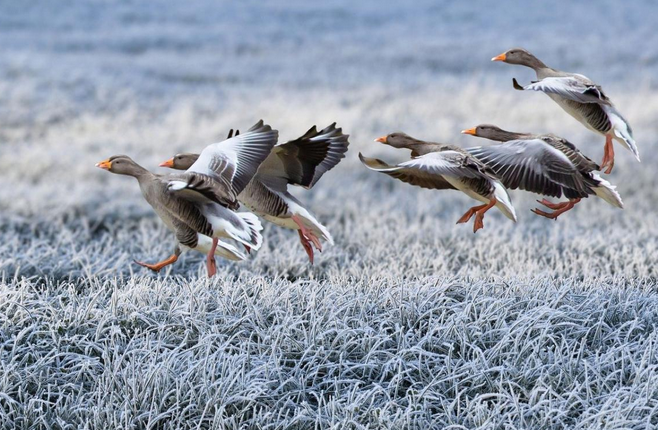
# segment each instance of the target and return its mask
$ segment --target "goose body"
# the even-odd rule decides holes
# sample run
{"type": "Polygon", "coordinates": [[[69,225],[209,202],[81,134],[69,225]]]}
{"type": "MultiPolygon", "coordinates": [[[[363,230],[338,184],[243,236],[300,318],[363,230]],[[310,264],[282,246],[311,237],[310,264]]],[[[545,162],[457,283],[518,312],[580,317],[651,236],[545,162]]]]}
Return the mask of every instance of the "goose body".
{"type": "Polygon", "coordinates": [[[565,204],[554,204],[545,200],[539,201],[548,207],[569,208],[560,212],[548,214],[537,209],[535,213],[553,218],[570,209],[583,198],[593,195],[599,196],[613,206],[622,208],[623,204],[621,198],[612,185],[594,172],[600,167],[579,151],[571,142],[554,135],[536,135],[528,133],[509,132],[492,125],[484,124],[461,132],[504,143],[493,146],[468,148],[467,151],[489,166],[508,189],[520,189],[539,194],[558,198],[565,196],[570,200],[565,204]]]}
{"type": "MultiPolygon", "coordinates": [[[[321,239],[332,245],[335,243],[330,233],[302,203],[287,190],[289,184],[300,186],[310,190],[323,174],[337,165],[344,156],[349,144],[348,138],[335,123],[319,131],[314,126],[299,138],[274,146],[254,176],[237,196],[237,200],[255,214],[269,222],[281,227],[299,231],[300,240],[312,264],[314,258],[312,245],[321,250],[321,239]]],[[[187,168],[199,158],[198,154],[189,153],[176,155],[160,165],[180,170],[187,168]]]]}
{"type": "MultiPolygon", "coordinates": [[[[184,248],[209,252],[208,243],[212,243],[212,238],[230,238],[257,249],[260,245],[262,238],[258,232],[263,228],[253,224],[250,214],[236,213],[214,203],[196,204],[169,192],[167,188],[169,178],[161,175],[149,174],[138,177],[141,193],[170,231],[175,233],[179,245],[184,248]]],[[[230,260],[241,260],[246,257],[232,245],[223,241],[218,241],[218,250],[214,253],[223,256],[228,255],[230,260]]]]}
{"type": "MultiPolygon", "coordinates": [[[[143,196],[169,230],[175,234],[176,244],[170,257],[158,263],[150,264],[136,261],[137,264],[157,272],[166,266],[175,263],[183,250],[190,249],[205,253],[207,258],[209,277],[215,274],[214,256],[216,255],[230,260],[239,261],[246,258],[245,254],[241,252],[232,244],[219,240],[215,232],[216,226],[203,214],[208,208],[200,208],[198,204],[172,194],[168,190],[170,177],[154,174],[140,166],[127,156],[115,156],[97,164],[97,167],[116,173],[135,177],[138,181],[143,196]]],[[[251,233],[259,237],[258,226],[255,226],[251,233]]],[[[219,206],[213,202],[212,205],[219,206]]]]}
{"type": "Polygon", "coordinates": [[[565,72],[550,68],[526,50],[519,48],[514,48],[492,59],[492,60],[521,65],[531,68],[535,71],[538,80],[525,86],[519,85],[514,78],[514,87],[519,90],[541,91],[545,93],[570,115],[591,130],[606,137],[606,143],[604,149],[604,156],[601,167],[606,168],[605,173],[610,173],[614,165],[614,149],[612,144],[613,139],[632,152],[637,160],[640,161],[639,152],[630,125],[619,112],[604,92],[601,87],[585,76],[580,74],[565,72]]]}
{"type": "Polygon", "coordinates": [[[421,141],[413,138],[403,133],[394,133],[376,140],[378,141],[399,148],[406,148],[412,151],[412,159],[396,165],[390,165],[379,159],[365,157],[359,153],[360,159],[365,166],[371,170],[386,174],[407,183],[429,189],[455,189],[461,191],[470,197],[484,203],[483,205],[471,208],[457,223],[465,223],[475,214],[474,232],[483,227],[483,217],[485,212],[494,206],[510,219],[516,222],[517,217],[509,195],[504,187],[487,166],[464,150],[455,146],[421,141]]]}
{"type": "MultiPolygon", "coordinates": [[[[207,249],[208,276],[216,274],[215,255],[221,238],[230,238],[242,243],[247,250],[259,248],[262,244],[261,225],[255,214],[233,212],[238,207],[237,196],[247,184],[277,140],[279,134],[261,121],[244,134],[209,146],[203,150],[198,159],[186,172],[174,175],[156,175],[140,166],[127,156],[115,156],[96,165],[111,172],[136,177],[144,197],[169,229],[175,233],[178,242],[173,255],[163,262],[152,264],[138,263],[155,271],[177,260],[181,248],[207,249]],[[208,241],[204,237],[209,238],[211,243],[208,250],[208,241]]],[[[230,244],[220,252],[238,259],[245,257],[230,244]]]]}

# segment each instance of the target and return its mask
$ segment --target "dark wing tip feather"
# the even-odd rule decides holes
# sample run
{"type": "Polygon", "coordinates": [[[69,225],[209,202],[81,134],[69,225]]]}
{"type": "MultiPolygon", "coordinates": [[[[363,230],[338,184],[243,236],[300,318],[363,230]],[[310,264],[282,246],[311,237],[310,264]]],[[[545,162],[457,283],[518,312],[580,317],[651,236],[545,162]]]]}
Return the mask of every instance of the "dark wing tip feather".
{"type": "Polygon", "coordinates": [[[318,131],[317,130],[316,125],[313,125],[305,134],[301,136],[298,140],[302,140],[309,139],[318,135],[318,131]]]}
{"type": "Polygon", "coordinates": [[[523,86],[520,85],[516,79],[517,78],[513,78],[513,85],[514,89],[522,91],[524,90],[523,86]]]}
{"type": "Polygon", "coordinates": [[[264,122],[261,118],[258,122],[249,129],[248,128],[248,132],[264,132],[271,131],[272,129],[270,125],[264,123],[264,122]]]}

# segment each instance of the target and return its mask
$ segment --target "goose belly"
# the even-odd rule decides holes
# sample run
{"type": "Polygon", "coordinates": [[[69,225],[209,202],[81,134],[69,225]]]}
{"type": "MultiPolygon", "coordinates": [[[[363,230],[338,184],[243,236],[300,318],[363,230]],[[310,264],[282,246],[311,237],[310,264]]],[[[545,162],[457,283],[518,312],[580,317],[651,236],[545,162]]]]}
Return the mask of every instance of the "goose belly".
{"type": "Polygon", "coordinates": [[[585,104],[570,100],[555,94],[546,94],[554,101],[566,112],[582,124],[592,131],[603,134],[605,134],[609,131],[611,126],[608,115],[605,112],[597,103],[585,104]]]}
{"type": "Polygon", "coordinates": [[[492,194],[493,196],[493,190],[490,194],[490,196],[485,196],[480,194],[475,191],[469,186],[462,181],[461,178],[453,177],[444,175],[443,178],[458,190],[462,192],[472,198],[487,204],[490,200],[492,194]]]}
{"type": "Polygon", "coordinates": [[[297,224],[293,221],[291,217],[287,215],[281,216],[279,217],[266,214],[258,215],[265,220],[280,227],[289,229],[293,230],[297,230],[299,228],[297,224]]]}

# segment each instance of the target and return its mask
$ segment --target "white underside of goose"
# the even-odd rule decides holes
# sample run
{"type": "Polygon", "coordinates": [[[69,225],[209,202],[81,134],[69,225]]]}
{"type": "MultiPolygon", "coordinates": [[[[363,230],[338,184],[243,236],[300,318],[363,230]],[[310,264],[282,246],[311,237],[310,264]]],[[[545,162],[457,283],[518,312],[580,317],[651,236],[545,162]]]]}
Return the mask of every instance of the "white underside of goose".
{"type": "Polygon", "coordinates": [[[325,241],[331,245],[334,245],[334,241],[327,228],[320,223],[308,210],[298,203],[295,199],[291,198],[287,192],[280,192],[269,188],[270,191],[280,197],[286,204],[288,208],[287,213],[281,216],[275,216],[258,211],[256,208],[251,208],[247,201],[242,201],[249,209],[265,220],[280,227],[292,230],[300,230],[300,225],[292,218],[295,217],[301,221],[303,225],[313,233],[317,237],[325,241]]]}
{"type": "MultiPolygon", "coordinates": [[[[247,258],[246,254],[242,252],[235,246],[225,241],[219,240],[215,250],[214,255],[232,261],[241,261],[247,258]]],[[[192,248],[180,244],[181,249],[197,251],[207,255],[210,251],[212,247],[212,238],[201,234],[197,234],[198,243],[196,247],[192,248]]]]}
{"type": "Polygon", "coordinates": [[[208,221],[212,225],[214,238],[229,238],[235,240],[252,249],[256,250],[260,248],[262,244],[262,236],[260,233],[262,226],[257,216],[251,213],[243,212],[237,213],[220,205],[211,204],[201,206],[200,210],[202,214],[208,221]]]}

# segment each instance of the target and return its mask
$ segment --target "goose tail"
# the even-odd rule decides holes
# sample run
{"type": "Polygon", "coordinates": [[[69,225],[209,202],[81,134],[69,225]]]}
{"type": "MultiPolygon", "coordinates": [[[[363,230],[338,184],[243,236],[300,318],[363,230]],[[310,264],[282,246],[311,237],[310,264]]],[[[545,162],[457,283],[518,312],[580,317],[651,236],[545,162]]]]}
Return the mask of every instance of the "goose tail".
{"type": "Polygon", "coordinates": [[[512,204],[511,199],[507,190],[502,184],[497,181],[493,183],[495,187],[494,196],[497,201],[496,206],[506,217],[515,222],[517,221],[517,218],[515,210],[512,204]]]}
{"type": "Polygon", "coordinates": [[[602,105],[603,108],[607,113],[613,127],[613,137],[626,148],[632,152],[639,163],[640,161],[639,151],[633,136],[632,129],[628,123],[614,107],[602,105]]]}
{"type": "Polygon", "coordinates": [[[620,208],[624,207],[621,197],[616,190],[616,186],[614,186],[609,182],[601,177],[597,173],[592,173],[592,178],[599,184],[592,189],[596,195],[604,200],[611,205],[620,208]]]}

